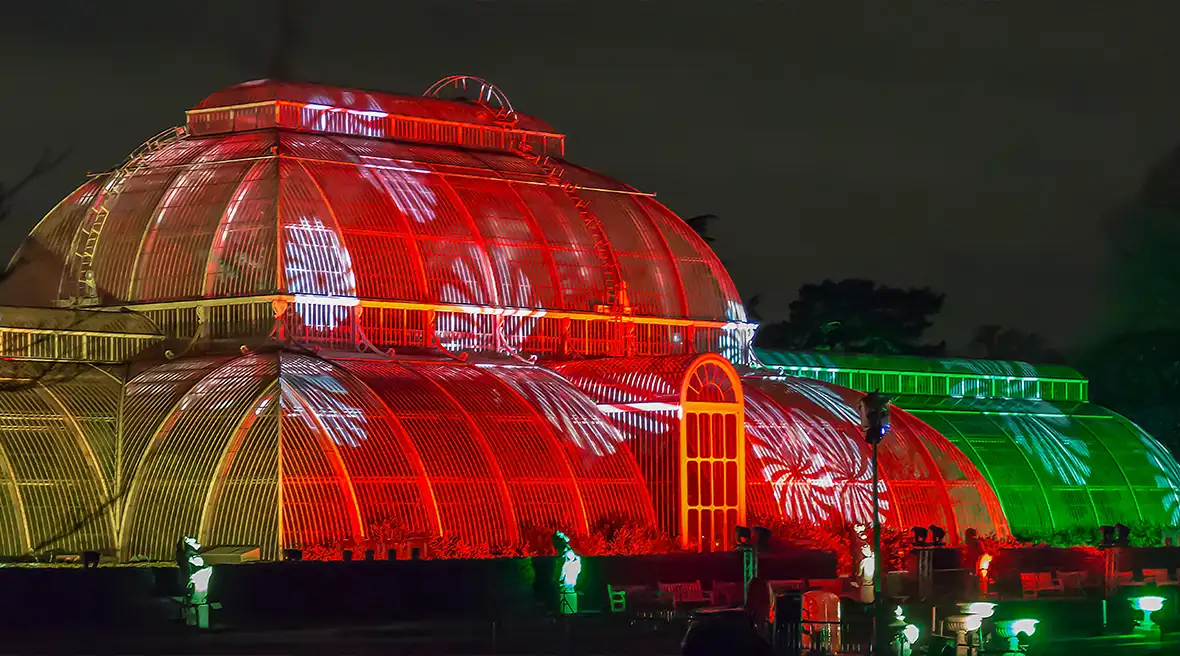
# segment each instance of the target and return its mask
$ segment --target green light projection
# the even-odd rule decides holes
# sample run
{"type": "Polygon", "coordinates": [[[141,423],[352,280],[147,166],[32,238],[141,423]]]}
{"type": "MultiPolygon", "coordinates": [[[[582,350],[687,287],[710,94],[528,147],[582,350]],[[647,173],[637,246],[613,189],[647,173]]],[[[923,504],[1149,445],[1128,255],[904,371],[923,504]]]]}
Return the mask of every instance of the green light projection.
{"type": "Polygon", "coordinates": [[[1076,371],[1065,367],[1046,367],[1014,362],[789,352],[757,350],[761,366],[790,375],[832,382],[866,392],[878,390],[896,395],[895,404],[911,412],[948,438],[977,466],[997,494],[1015,534],[1040,535],[1071,528],[1143,521],[1168,526],[1180,526],[1180,466],[1167,450],[1136,425],[1106,409],[1087,403],[1088,381],[1076,371]]]}

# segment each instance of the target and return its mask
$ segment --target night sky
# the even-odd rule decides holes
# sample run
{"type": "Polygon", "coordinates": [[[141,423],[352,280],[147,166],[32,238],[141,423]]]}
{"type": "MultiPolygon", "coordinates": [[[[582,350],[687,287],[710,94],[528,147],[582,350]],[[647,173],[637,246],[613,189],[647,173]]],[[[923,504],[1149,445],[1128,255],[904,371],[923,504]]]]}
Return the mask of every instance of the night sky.
{"type": "MultiPolygon", "coordinates": [[[[520,111],[541,117],[566,134],[569,159],[651,192],[681,216],[717,213],[716,247],[745,298],[761,292],[767,319],[783,318],[799,284],[828,278],[863,277],[894,285],[930,285],[948,296],[932,336],[963,344],[978,324],[995,323],[1042,332],[1058,345],[1074,345],[1100,333],[1105,302],[1106,249],[1098,224],[1106,211],[1135,192],[1149,166],[1180,142],[1180,3],[1176,0],[948,0],[656,1],[303,1],[305,36],[293,66],[298,79],[417,94],[445,74],[464,73],[486,77],[502,88],[520,111]]],[[[19,198],[14,222],[0,228],[0,251],[9,254],[32,226],[90,172],[110,168],[148,136],[183,120],[183,112],[215,89],[262,76],[274,33],[274,0],[73,2],[5,3],[0,12],[0,57],[5,101],[0,109],[0,180],[14,180],[47,148],[74,148],[69,160],[19,198]]]]}

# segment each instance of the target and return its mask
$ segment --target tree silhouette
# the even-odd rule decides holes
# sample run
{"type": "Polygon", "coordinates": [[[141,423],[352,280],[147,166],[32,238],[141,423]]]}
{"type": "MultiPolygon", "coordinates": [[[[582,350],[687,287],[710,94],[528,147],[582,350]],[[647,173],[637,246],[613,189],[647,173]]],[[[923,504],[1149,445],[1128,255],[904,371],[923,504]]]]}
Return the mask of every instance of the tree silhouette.
{"type": "Polygon", "coordinates": [[[1180,243],[1180,147],[1175,148],[1149,170],[1137,195],[1108,214],[1103,223],[1111,250],[1112,309],[1108,335],[1081,355],[1077,365],[1091,380],[1091,399],[1126,415],[1170,447],[1173,453],[1180,455],[1180,327],[1180,243]]]}
{"type": "Polygon", "coordinates": [[[1180,147],[1177,147],[1149,171],[1137,195],[1108,214],[1104,221],[1104,226],[1112,252],[1113,323],[1110,327],[1116,332],[1147,331],[1180,329],[1180,305],[1176,301],[1180,296],[1180,177],[1180,147]]]}
{"type": "Polygon", "coordinates": [[[276,41],[268,60],[266,74],[269,79],[287,81],[292,79],[294,64],[294,56],[301,44],[302,34],[299,9],[299,4],[297,0],[278,0],[276,41]]]}
{"type": "Polygon", "coordinates": [[[1160,330],[1127,333],[1111,337],[1088,349],[1076,364],[1090,380],[1090,396],[1092,400],[1127,416],[1170,448],[1174,455],[1180,456],[1180,395],[1180,331],[1160,330]]]}
{"type": "Polygon", "coordinates": [[[718,215],[710,214],[704,214],[689,218],[685,220],[689,227],[700,236],[702,240],[709,244],[715,243],[715,239],[710,232],[709,227],[711,222],[719,219],[718,215]]]}
{"type": "Polygon", "coordinates": [[[755,294],[748,299],[744,303],[748,319],[754,322],[761,323],[763,318],[759,310],[761,302],[761,294],[755,294]]]}
{"type": "Polygon", "coordinates": [[[1017,360],[1038,363],[1053,363],[1061,361],[1061,354],[1051,347],[1043,336],[1036,333],[991,324],[978,327],[968,345],[968,356],[996,360],[1017,360]]]}
{"type": "Polygon", "coordinates": [[[756,336],[756,344],[763,347],[805,350],[827,350],[853,353],[939,355],[945,351],[945,343],[929,345],[921,342],[924,333],[932,324],[932,319],[942,308],[944,297],[928,288],[901,289],[878,284],[872,281],[859,279],[848,279],[837,282],[827,280],[819,284],[805,284],[800,288],[798,298],[790,304],[789,320],[765,326],[756,336]]]}

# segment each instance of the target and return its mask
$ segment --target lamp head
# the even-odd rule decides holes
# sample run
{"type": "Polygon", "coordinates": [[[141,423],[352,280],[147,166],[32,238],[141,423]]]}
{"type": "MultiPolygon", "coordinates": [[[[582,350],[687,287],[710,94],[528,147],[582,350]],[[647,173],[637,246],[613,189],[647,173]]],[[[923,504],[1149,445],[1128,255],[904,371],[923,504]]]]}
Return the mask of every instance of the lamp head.
{"type": "Polygon", "coordinates": [[[1116,546],[1130,546],[1130,534],[1131,530],[1129,527],[1120,523],[1115,526],[1117,537],[1115,543],[1116,546]]]}
{"type": "Polygon", "coordinates": [[[772,532],[767,528],[760,526],[755,526],[752,529],[757,546],[761,549],[769,548],[772,538],[772,532]]]}
{"type": "Polygon", "coordinates": [[[1132,601],[1133,607],[1137,610],[1141,611],[1154,612],[1161,610],[1166,600],[1164,597],[1156,596],[1133,597],[1132,601]]]}

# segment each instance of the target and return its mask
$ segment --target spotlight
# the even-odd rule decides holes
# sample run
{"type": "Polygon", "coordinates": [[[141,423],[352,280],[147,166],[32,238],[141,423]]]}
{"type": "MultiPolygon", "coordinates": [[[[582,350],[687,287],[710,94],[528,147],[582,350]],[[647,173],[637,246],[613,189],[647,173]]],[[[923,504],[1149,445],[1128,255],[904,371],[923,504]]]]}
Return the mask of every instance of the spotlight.
{"type": "Polygon", "coordinates": [[[961,611],[968,615],[974,615],[978,616],[982,619],[988,619],[994,615],[996,604],[989,602],[970,602],[968,603],[960,604],[961,611]]]}
{"type": "Polygon", "coordinates": [[[927,543],[927,539],[929,532],[925,527],[916,526],[911,529],[913,536],[913,544],[916,546],[925,546],[927,543]]]}
{"type": "Polygon", "coordinates": [[[1034,619],[1017,619],[996,623],[996,634],[1007,643],[1007,651],[1014,653],[1023,653],[1028,647],[1031,642],[1031,638],[1036,632],[1036,627],[1040,620],[1034,619]]]}
{"type": "Polygon", "coordinates": [[[737,542],[738,545],[747,545],[751,543],[752,536],[752,532],[750,528],[745,526],[737,526],[735,527],[737,542]]]}
{"type": "Polygon", "coordinates": [[[1115,526],[1117,533],[1117,538],[1115,541],[1115,546],[1124,547],[1130,546],[1130,528],[1120,523],[1115,526]]]}
{"type": "Polygon", "coordinates": [[[770,530],[764,527],[757,526],[752,529],[757,547],[761,550],[767,550],[770,546],[772,538],[772,534],[770,530]]]}
{"type": "Polygon", "coordinates": [[[1165,597],[1153,596],[1144,596],[1131,599],[1133,608],[1144,613],[1144,619],[1136,625],[1136,629],[1140,631],[1150,631],[1157,627],[1151,618],[1152,613],[1162,610],[1165,601],[1165,597]]]}
{"type": "Polygon", "coordinates": [[[932,525],[929,527],[931,538],[931,546],[943,546],[945,543],[946,531],[938,526],[932,525]]]}
{"type": "Polygon", "coordinates": [[[1113,547],[1115,542],[1115,527],[1106,525],[1100,526],[1101,536],[1101,547],[1113,547]]]}

